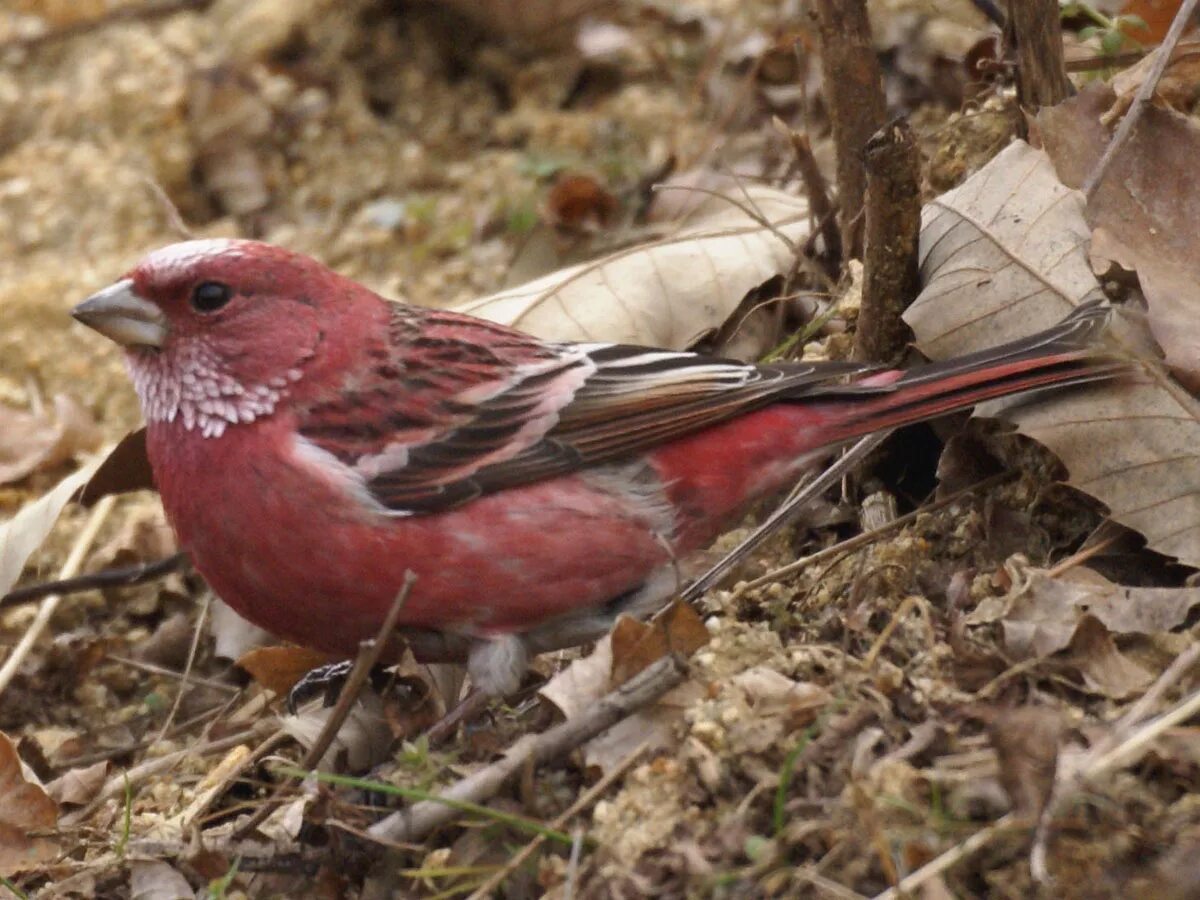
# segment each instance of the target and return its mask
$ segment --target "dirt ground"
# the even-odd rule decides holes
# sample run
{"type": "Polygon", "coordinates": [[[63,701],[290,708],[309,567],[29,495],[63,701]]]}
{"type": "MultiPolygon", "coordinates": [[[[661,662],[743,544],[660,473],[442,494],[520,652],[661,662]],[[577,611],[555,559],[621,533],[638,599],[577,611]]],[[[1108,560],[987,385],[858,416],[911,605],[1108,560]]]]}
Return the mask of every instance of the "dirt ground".
{"type": "MultiPolygon", "coordinates": [[[[778,535],[697,607],[711,640],[690,659],[689,687],[660,709],[667,744],[584,748],[521,774],[493,799],[415,842],[380,847],[361,835],[394,799],[279,774],[278,764],[301,759],[301,743],[267,728],[228,748],[220,740],[282,714],[280,699],[221,655],[206,623],[192,652],[205,588],[194,574],[67,596],[0,699],[0,728],[41,783],[88,771],[89,787],[60,791],[51,849],[10,877],[0,896],[188,896],[453,897],[475,892],[535,836],[501,814],[548,824],[570,809],[559,830],[495,889],[498,897],[874,897],[941,854],[983,834],[979,846],[914,889],[920,898],[1200,896],[1194,850],[1200,845],[1195,730],[1180,726],[1135,765],[1088,784],[1058,808],[1044,844],[1050,881],[1036,882],[1029,857],[1054,770],[1137,700],[1097,688],[1067,652],[1019,661],[1006,653],[1002,618],[976,615],[1033,569],[1068,560],[1101,522],[1099,505],[1059,485],[1056,461],[1031,441],[962,419],[909,431],[798,526],[778,535]],[[860,533],[860,501],[887,496],[908,519],[889,532],[783,575],[776,570],[860,533]],[[254,844],[231,841],[228,829],[279,784],[304,801],[254,844]],[[113,797],[92,799],[121,772],[135,773],[113,797]]],[[[141,417],[117,349],[68,317],[71,306],[121,275],[146,251],[186,236],[250,236],[307,253],[388,296],[430,306],[459,303],[640,240],[653,181],[680,171],[732,173],[797,192],[789,140],[771,120],[811,134],[816,158],[833,178],[812,23],[801,2],[567,3],[220,0],[162,14],[111,18],[119,0],[16,0],[0,17],[0,405],[36,413],[66,394],[94,423],[68,456],[77,459],[135,429],[141,417]]],[[[972,4],[891,0],[870,5],[892,113],[907,113],[920,139],[926,197],[952,188],[1003,148],[1021,122],[1011,94],[998,87],[972,97],[960,56],[991,28],[972,4]]],[[[426,717],[419,672],[383,702],[388,726],[374,777],[427,792],[452,783],[564,714],[532,690],[578,654],[543,657],[526,693],[436,749],[416,738],[426,717]]],[[[101,522],[83,571],[156,559],[175,550],[155,496],[123,496],[101,522]]],[[[55,577],[92,513],[70,506],[25,570],[22,585],[55,577]]],[[[1187,573],[1125,541],[1107,555],[1104,571],[1151,586],[1181,586],[1187,573]]],[[[77,465],[68,457],[0,486],[0,519],[41,495],[77,465]]],[[[1188,642],[1180,630],[1121,650],[1156,675],[1188,642]]],[[[0,655],[16,645],[36,617],[37,604],[0,609],[0,655]]],[[[810,352],[844,354],[845,336],[828,327],[810,352]]],[[[806,327],[810,313],[796,305],[779,324],[786,334],[806,327]]],[[[0,787],[0,845],[7,826],[0,787]]]]}

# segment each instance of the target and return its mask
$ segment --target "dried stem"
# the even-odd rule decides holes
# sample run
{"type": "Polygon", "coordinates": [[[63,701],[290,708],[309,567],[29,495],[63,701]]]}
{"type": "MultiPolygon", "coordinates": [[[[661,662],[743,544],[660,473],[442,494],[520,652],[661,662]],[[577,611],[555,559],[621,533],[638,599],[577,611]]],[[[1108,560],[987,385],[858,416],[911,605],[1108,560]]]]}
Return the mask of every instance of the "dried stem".
{"type": "MultiPolygon", "coordinates": [[[[495,795],[508,780],[528,765],[540,764],[560,756],[581,745],[639,709],[654,702],[682,681],[685,674],[685,664],[673,655],[661,659],[618,688],[598,700],[587,712],[553,727],[539,735],[526,736],[517,741],[502,758],[457,782],[440,795],[447,800],[479,803],[495,795]]],[[[452,820],[458,813],[458,809],[437,800],[418,802],[409,809],[396,812],[372,826],[368,832],[371,837],[383,841],[404,843],[423,840],[432,830],[452,820]]]]}
{"type": "MultiPolygon", "coordinates": [[[[318,736],[299,764],[299,769],[310,770],[316,767],[332,744],[368,679],[372,669],[378,662],[396,627],[401,612],[416,580],[416,575],[409,570],[393,604],[375,637],[361,642],[356,660],[341,690],[336,704],[318,736]]],[[[264,821],[281,803],[287,787],[282,785],[265,801],[234,831],[234,839],[243,837],[264,821]]]]}
{"type": "Polygon", "coordinates": [[[885,123],[886,110],[881,71],[872,40],[865,0],[816,0],[814,9],[820,40],[824,95],[828,106],[837,156],[837,178],[842,244],[845,258],[861,258],[863,243],[862,210],[866,183],[863,154],[869,138],[885,123]]]}
{"type": "Polygon", "coordinates": [[[1146,78],[1140,86],[1125,116],[1096,166],[1085,181],[1082,189],[1086,199],[1090,201],[1094,196],[1118,152],[1129,140],[1133,130],[1154,93],[1179,41],[1194,15],[1198,0],[1183,0],[1161,46],[1157,49],[1158,56],[1146,78]]]}
{"type": "Polygon", "coordinates": [[[866,225],[863,296],[856,329],[853,358],[858,361],[889,364],[903,356],[912,334],[901,316],[919,292],[918,249],[921,215],[920,178],[920,158],[915,137],[907,122],[898,118],[873,135],[867,146],[866,159],[867,179],[865,221],[866,225]]]}
{"type": "Polygon", "coordinates": [[[1017,61],[1018,96],[1022,106],[1030,110],[1056,105],[1070,96],[1072,89],[1065,67],[1059,0],[1009,0],[1005,32],[1005,42],[1009,51],[1015,50],[1017,61]]]}

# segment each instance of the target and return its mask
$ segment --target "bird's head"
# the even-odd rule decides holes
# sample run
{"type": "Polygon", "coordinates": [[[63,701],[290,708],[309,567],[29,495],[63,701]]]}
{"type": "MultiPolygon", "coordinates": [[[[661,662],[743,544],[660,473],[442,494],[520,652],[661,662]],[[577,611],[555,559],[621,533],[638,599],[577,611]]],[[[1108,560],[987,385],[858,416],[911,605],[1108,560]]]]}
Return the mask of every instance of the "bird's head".
{"type": "Polygon", "coordinates": [[[179,422],[206,435],[220,434],[228,425],[253,421],[273,412],[280,399],[299,390],[299,383],[317,369],[337,365],[343,348],[354,346],[357,329],[370,324],[383,300],[311,259],[272,245],[252,241],[219,239],[181,242],[152,252],[123,278],[74,307],[73,317],[125,347],[131,375],[148,422],[179,422]]]}

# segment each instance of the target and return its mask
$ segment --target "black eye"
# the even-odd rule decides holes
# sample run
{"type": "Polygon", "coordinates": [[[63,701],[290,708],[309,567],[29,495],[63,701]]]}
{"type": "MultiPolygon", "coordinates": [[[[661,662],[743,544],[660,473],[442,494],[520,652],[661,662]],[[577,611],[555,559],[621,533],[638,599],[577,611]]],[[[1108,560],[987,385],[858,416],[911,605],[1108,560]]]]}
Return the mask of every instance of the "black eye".
{"type": "Polygon", "coordinates": [[[214,312],[227,304],[232,297],[232,289],[224,283],[213,281],[200,282],[193,290],[191,297],[191,305],[198,311],[204,313],[214,312]]]}

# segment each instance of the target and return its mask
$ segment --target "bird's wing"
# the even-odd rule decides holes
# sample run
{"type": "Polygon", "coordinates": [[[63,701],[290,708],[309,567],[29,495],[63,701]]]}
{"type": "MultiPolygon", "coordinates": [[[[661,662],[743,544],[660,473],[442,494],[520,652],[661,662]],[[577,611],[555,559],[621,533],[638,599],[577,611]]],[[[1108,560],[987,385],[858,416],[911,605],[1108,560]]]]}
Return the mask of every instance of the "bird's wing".
{"type": "Polygon", "coordinates": [[[397,307],[386,342],[365,349],[369,367],[352,374],[335,400],[309,406],[300,415],[300,435],[358,472],[374,499],[397,513],[427,513],[439,511],[491,492],[623,458],[761,406],[782,395],[795,395],[866,367],[849,363],[753,365],[694,354],[615,344],[549,344],[499,325],[451,313],[397,307]]]}

